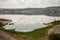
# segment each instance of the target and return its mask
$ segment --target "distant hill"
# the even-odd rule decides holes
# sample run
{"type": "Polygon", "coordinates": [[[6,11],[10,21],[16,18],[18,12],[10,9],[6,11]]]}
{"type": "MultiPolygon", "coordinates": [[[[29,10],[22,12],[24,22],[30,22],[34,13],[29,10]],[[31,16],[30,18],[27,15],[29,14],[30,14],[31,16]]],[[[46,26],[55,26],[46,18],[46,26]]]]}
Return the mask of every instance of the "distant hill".
{"type": "Polygon", "coordinates": [[[1,8],[0,10],[0,14],[14,14],[27,15],[42,15],[55,16],[60,16],[60,7],[58,6],[54,6],[56,7],[52,7],[40,8],[30,8],[18,9],[5,9],[1,8]]]}

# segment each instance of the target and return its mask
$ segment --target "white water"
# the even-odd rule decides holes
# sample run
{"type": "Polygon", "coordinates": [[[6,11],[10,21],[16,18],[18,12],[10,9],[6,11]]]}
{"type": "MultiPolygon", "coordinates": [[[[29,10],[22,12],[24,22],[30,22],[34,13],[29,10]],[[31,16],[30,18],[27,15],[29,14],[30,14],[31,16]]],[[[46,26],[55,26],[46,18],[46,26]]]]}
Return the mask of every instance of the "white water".
{"type": "Polygon", "coordinates": [[[31,31],[35,29],[44,27],[47,26],[42,23],[46,23],[54,21],[54,19],[59,20],[60,20],[60,17],[54,17],[42,15],[29,15],[31,16],[27,15],[0,15],[0,18],[2,18],[6,19],[4,18],[9,19],[13,21],[15,25],[7,25],[3,28],[8,29],[15,29],[17,31],[21,31],[26,32],[31,31]]]}

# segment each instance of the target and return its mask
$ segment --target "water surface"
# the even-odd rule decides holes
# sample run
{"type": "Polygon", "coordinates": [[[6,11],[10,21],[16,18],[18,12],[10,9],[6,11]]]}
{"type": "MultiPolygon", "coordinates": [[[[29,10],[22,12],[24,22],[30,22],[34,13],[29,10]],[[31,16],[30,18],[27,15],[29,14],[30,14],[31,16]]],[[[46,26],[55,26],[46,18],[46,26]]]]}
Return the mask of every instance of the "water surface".
{"type": "Polygon", "coordinates": [[[3,28],[8,29],[15,29],[17,31],[24,31],[22,32],[32,31],[32,30],[44,27],[45,27],[47,26],[42,23],[47,23],[51,22],[55,20],[60,20],[60,17],[54,17],[42,15],[0,15],[0,18],[8,19],[13,20],[11,21],[15,24],[13,25],[7,25],[3,28]]]}
{"type": "Polygon", "coordinates": [[[31,31],[35,29],[41,28],[47,26],[47,25],[42,24],[38,23],[37,24],[33,24],[23,25],[22,24],[18,25],[7,25],[6,24],[5,29],[10,30],[11,29],[15,29],[15,31],[18,31],[23,32],[21,31],[26,32],[31,31]]]}

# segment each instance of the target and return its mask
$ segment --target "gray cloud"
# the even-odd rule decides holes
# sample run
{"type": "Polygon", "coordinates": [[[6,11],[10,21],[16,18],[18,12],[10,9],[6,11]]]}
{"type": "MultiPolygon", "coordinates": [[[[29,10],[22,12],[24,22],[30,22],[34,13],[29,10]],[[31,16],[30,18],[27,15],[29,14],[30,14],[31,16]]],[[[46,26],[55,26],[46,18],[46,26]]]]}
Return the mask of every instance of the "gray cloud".
{"type": "Polygon", "coordinates": [[[0,8],[21,8],[34,7],[41,7],[54,6],[60,6],[60,0],[8,0],[6,1],[2,0],[5,2],[3,2],[0,0],[0,8]]]}

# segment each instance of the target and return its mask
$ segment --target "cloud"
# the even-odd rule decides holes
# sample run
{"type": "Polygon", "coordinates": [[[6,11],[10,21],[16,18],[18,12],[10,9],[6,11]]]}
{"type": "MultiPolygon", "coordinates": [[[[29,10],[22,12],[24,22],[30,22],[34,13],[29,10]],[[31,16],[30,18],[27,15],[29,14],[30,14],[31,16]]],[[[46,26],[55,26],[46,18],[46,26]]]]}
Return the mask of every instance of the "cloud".
{"type": "Polygon", "coordinates": [[[3,2],[0,0],[0,8],[21,8],[34,7],[41,7],[54,6],[60,6],[60,0],[5,0],[7,1],[3,0],[5,2],[3,2]]]}
{"type": "Polygon", "coordinates": [[[9,0],[0,0],[0,2],[4,2],[9,0]]]}

